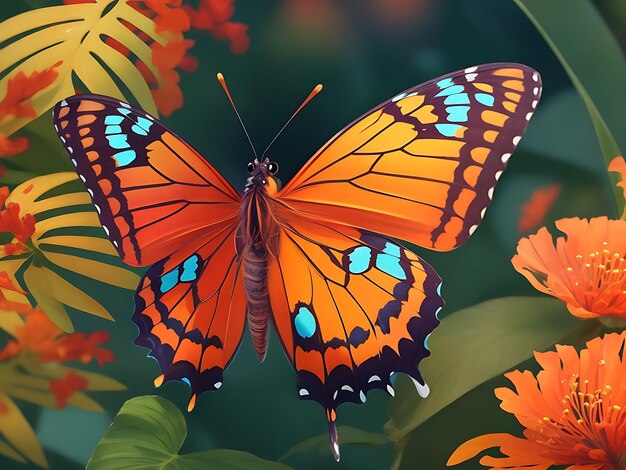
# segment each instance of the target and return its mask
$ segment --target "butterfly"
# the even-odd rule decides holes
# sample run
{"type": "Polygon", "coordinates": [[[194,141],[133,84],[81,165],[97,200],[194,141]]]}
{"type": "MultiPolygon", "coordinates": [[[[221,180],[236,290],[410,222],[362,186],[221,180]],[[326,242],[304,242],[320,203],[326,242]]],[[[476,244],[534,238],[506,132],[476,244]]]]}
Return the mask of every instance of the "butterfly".
{"type": "Polygon", "coordinates": [[[150,266],[138,285],[132,319],[140,329],[135,344],[148,348],[163,370],[154,384],[177,380],[188,383],[192,393],[188,408],[192,410],[199,394],[221,388],[224,371],[234,358],[247,322],[259,360],[265,357],[271,323],[296,373],[298,398],[320,402],[326,411],[332,454],[339,460],[336,411],[343,402],[364,403],[369,390],[382,389],[393,395],[392,376],[402,372],[411,378],[423,398],[430,392],[417,364],[430,354],[426,340],[439,323],[438,315],[443,306],[441,280],[433,268],[397,240],[439,251],[449,251],[463,244],[479,226],[493,197],[494,188],[535,111],[541,92],[540,74],[525,65],[497,63],[467,68],[435,79],[397,94],[348,125],[323,146],[282,189],[276,175],[279,165],[263,155],[248,164],[249,176],[240,194],[197,151],[152,116],[122,101],[99,95],[76,95],[59,102],[52,111],[55,128],[98,212],[102,226],[123,260],[133,266],[150,266]]]}

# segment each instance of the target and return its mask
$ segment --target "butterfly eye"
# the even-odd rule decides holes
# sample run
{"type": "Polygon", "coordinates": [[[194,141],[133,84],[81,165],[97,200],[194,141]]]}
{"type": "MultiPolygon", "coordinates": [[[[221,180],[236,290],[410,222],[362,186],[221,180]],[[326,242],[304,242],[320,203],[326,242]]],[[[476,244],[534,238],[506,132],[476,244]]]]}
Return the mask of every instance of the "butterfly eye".
{"type": "Polygon", "coordinates": [[[255,166],[253,162],[249,162],[247,166],[247,171],[250,173],[254,170],[255,166]]]}
{"type": "Polygon", "coordinates": [[[278,164],[274,162],[270,162],[268,166],[268,168],[269,172],[273,175],[277,173],[279,169],[279,168],[278,164]]]}

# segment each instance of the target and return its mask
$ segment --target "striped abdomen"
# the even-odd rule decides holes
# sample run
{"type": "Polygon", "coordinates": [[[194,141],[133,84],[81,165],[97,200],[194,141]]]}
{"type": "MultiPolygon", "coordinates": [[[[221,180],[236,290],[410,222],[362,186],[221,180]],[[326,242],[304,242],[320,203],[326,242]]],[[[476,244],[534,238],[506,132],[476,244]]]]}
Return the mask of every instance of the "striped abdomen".
{"type": "Polygon", "coordinates": [[[243,253],[243,276],[244,284],[247,300],[247,314],[248,324],[255,349],[260,360],[263,361],[265,357],[267,348],[269,328],[268,327],[271,310],[267,287],[267,253],[264,249],[259,252],[250,248],[243,253]]]}
{"type": "Polygon", "coordinates": [[[262,362],[265,357],[267,348],[269,329],[269,320],[272,313],[267,286],[267,273],[269,258],[275,251],[278,233],[276,223],[271,214],[271,210],[265,197],[254,189],[245,193],[242,202],[242,222],[237,239],[237,250],[240,257],[243,273],[243,278],[247,301],[247,317],[252,339],[257,355],[262,362]]]}

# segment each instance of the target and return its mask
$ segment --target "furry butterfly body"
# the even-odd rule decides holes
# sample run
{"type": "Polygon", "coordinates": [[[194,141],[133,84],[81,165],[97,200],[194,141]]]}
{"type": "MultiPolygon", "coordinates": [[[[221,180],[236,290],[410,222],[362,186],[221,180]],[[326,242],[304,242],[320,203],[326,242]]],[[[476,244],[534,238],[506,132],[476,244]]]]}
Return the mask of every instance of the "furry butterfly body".
{"type": "Polygon", "coordinates": [[[472,67],[432,80],[393,97],[351,123],[322,147],[283,189],[274,175],[279,166],[265,158],[250,164],[250,175],[241,195],[205,159],[161,123],[140,110],[108,97],[81,94],[62,101],[54,108],[54,126],[98,210],[103,227],[122,258],[131,265],[150,265],[137,290],[133,320],[140,327],[136,343],[149,349],[163,370],[156,383],[182,379],[192,388],[191,409],[201,391],[220,389],[224,371],[235,355],[247,320],[259,359],[265,358],[270,322],[274,326],[286,354],[296,371],[298,397],[319,402],[326,410],[333,454],[339,458],[335,410],[344,402],[364,403],[369,390],[377,388],[393,394],[392,378],[395,373],[409,374],[422,397],[430,392],[417,366],[429,354],[427,338],[436,327],[443,302],[440,293],[441,279],[430,266],[396,240],[402,240],[435,250],[448,251],[464,243],[482,221],[496,184],[535,110],[541,91],[539,73],[526,66],[503,63],[472,67]]]}

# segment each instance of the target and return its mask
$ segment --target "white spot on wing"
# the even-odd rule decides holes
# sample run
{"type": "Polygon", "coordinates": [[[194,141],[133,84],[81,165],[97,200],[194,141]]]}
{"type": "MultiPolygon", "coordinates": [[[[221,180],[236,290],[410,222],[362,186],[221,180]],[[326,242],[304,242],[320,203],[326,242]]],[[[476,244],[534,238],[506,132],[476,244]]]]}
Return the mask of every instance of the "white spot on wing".
{"type": "Polygon", "coordinates": [[[104,225],[103,224],[103,228],[104,230],[108,237],[110,234],[109,229],[104,225]]]}
{"type": "Polygon", "coordinates": [[[86,183],[86,178],[81,174],[79,174],[80,179],[84,182],[82,183],[86,183]]]}
{"type": "Polygon", "coordinates": [[[418,381],[412,377],[411,378],[418,393],[420,397],[425,398],[429,395],[430,391],[430,390],[427,384],[422,384],[418,381]]]}
{"type": "Polygon", "coordinates": [[[395,392],[392,386],[388,384],[387,387],[387,391],[392,397],[395,396],[395,392]]]}
{"type": "Polygon", "coordinates": [[[533,114],[532,112],[528,112],[526,116],[526,120],[528,120],[528,122],[531,118],[533,114]]]}
{"type": "Polygon", "coordinates": [[[514,145],[518,145],[519,141],[520,143],[521,137],[522,136],[515,136],[512,140],[512,141],[514,145]]]}
{"type": "Polygon", "coordinates": [[[63,100],[62,100],[60,104],[62,108],[63,107],[66,107],[68,103],[67,102],[65,99],[63,100]]]}
{"type": "Polygon", "coordinates": [[[504,171],[498,171],[497,173],[496,171],[495,178],[497,182],[501,176],[503,172],[504,171]]]}
{"type": "Polygon", "coordinates": [[[218,389],[222,386],[222,382],[216,382],[214,385],[215,388],[218,389]]]}
{"type": "Polygon", "coordinates": [[[407,96],[407,94],[403,92],[404,93],[401,93],[392,98],[391,102],[396,102],[402,99],[407,96]]]}
{"type": "Polygon", "coordinates": [[[480,215],[481,219],[484,218],[486,211],[486,207],[482,209],[480,215]]]}
{"type": "Polygon", "coordinates": [[[470,236],[475,232],[478,227],[478,225],[472,225],[469,229],[469,234],[470,236]]]}
{"type": "Polygon", "coordinates": [[[537,82],[538,80],[538,75],[535,71],[535,73],[533,73],[532,77],[533,81],[537,82]]]}
{"type": "Polygon", "coordinates": [[[465,77],[467,81],[472,82],[477,76],[478,75],[474,73],[472,74],[466,74],[465,77]]]}
{"type": "Polygon", "coordinates": [[[369,378],[368,383],[373,383],[371,382],[379,381],[381,380],[379,376],[378,375],[374,375],[369,378]]]}
{"type": "Polygon", "coordinates": [[[538,87],[534,87],[533,89],[533,93],[534,95],[538,95],[539,91],[539,88],[538,87]]]}
{"type": "Polygon", "coordinates": [[[505,163],[510,159],[511,155],[511,153],[506,153],[502,155],[501,160],[504,164],[505,163]]]}
{"type": "Polygon", "coordinates": [[[535,99],[531,104],[532,108],[536,108],[536,107],[538,103],[537,99],[536,101],[535,99]]]}
{"type": "Polygon", "coordinates": [[[352,392],[354,391],[352,387],[348,385],[343,385],[341,388],[341,390],[352,392]]]}
{"type": "Polygon", "coordinates": [[[488,191],[488,198],[491,200],[493,196],[494,188],[495,187],[491,187],[488,191]]]}
{"type": "Polygon", "coordinates": [[[126,108],[130,108],[130,105],[124,102],[120,102],[122,101],[119,102],[121,106],[126,108]]]}
{"type": "Polygon", "coordinates": [[[476,71],[477,70],[477,66],[474,66],[472,67],[467,68],[463,71],[465,71],[465,73],[471,73],[476,71]]]}
{"type": "Polygon", "coordinates": [[[364,392],[362,391],[361,390],[359,396],[362,403],[365,403],[366,401],[366,396],[364,392]]]}
{"type": "Polygon", "coordinates": [[[303,388],[299,390],[299,396],[307,396],[309,395],[309,391],[308,390],[303,388]]]}

